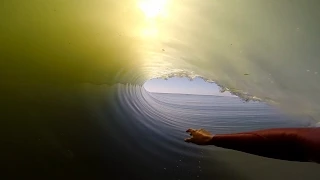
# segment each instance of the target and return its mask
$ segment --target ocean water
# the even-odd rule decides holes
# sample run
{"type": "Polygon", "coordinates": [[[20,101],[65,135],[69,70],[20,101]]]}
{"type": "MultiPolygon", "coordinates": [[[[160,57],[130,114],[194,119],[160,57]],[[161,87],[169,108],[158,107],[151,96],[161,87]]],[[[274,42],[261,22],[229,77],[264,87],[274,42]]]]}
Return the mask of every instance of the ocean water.
{"type": "Polygon", "coordinates": [[[197,147],[183,142],[186,127],[206,128],[215,133],[235,132],[275,127],[297,127],[316,126],[320,116],[319,49],[320,44],[319,0],[270,0],[266,1],[258,0],[204,0],[200,2],[196,0],[90,0],[45,0],[1,0],[0,5],[0,137],[1,146],[0,153],[3,179],[25,178],[30,177],[37,179],[103,179],[107,178],[124,179],[132,178],[141,179],[306,179],[316,179],[320,176],[317,164],[277,161],[211,147],[197,147]],[[221,91],[229,91],[241,99],[204,96],[176,95],[147,93],[142,87],[144,82],[153,78],[169,78],[174,76],[191,78],[199,77],[209,82],[215,82],[221,87],[221,91]]]}
{"type": "Polygon", "coordinates": [[[6,179],[24,178],[47,179],[109,179],[205,179],[319,179],[319,164],[289,162],[264,158],[210,146],[198,146],[184,142],[185,138],[189,136],[185,131],[189,128],[204,128],[213,133],[227,133],[279,127],[308,127],[314,125],[314,120],[306,116],[297,117],[284,114],[276,108],[261,102],[246,102],[236,97],[178,94],[149,93],[142,86],[118,84],[109,88],[103,84],[97,92],[97,85],[86,85],[81,86],[82,91],[74,91],[74,89],[54,89],[53,94],[39,92],[37,96],[30,99],[20,99],[19,106],[14,103],[7,106],[5,117],[10,115],[11,119],[2,119],[3,123],[2,149],[3,175],[6,179]],[[14,105],[14,112],[9,108],[14,105]],[[59,93],[60,97],[52,96],[59,93]]]}

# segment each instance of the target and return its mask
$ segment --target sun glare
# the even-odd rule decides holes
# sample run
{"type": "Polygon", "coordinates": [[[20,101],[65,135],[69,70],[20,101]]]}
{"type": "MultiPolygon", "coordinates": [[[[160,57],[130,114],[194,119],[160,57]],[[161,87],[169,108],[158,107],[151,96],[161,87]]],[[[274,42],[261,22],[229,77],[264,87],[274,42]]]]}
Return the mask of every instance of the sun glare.
{"type": "Polygon", "coordinates": [[[148,19],[155,18],[159,17],[164,11],[164,10],[167,0],[141,0],[140,2],[139,0],[138,6],[148,19]]]}
{"type": "Polygon", "coordinates": [[[167,17],[167,12],[168,0],[138,0],[137,6],[141,11],[144,15],[145,19],[144,20],[144,24],[140,32],[142,37],[151,40],[158,37],[159,34],[158,23],[167,17]]]}

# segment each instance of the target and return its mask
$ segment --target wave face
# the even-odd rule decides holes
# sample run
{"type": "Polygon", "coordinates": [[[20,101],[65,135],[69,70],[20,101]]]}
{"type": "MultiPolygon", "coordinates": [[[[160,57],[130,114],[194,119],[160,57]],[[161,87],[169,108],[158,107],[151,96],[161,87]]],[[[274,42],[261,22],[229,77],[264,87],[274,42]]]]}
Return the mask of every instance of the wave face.
{"type": "Polygon", "coordinates": [[[199,76],[209,81],[216,81],[224,90],[228,90],[245,99],[252,99],[268,101],[292,112],[309,115],[318,120],[320,106],[318,93],[320,89],[319,76],[319,56],[320,28],[318,20],[320,13],[317,8],[320,2],[311,0],[306,3],[296,0],[290,2],[273,0],[264,2],[249,0],[245,1],[233,0],[227,2],[221,1],[209,1],[201,2],[190,0],[181,1],[159,0],[126,0],[122,1],[110,0],[95,0],[88,2],[50,0],[45,2],[34,0],[23,2],[16,0],[6,0],[1,7],[1,70],[2,82],[10,91],[16,88],[12,83],[26,84],[35,83],[56,83],[60,84],[77,83],[110,84],[123,83],[142,84],[145,80],[156,77],[187,76],[191,78],[199,76]]]}
{"type": "MultiPolygon", "coordinates": [[[[272,104],[292,113],[301,119],[303,114],[319,121],[320,99],[319,67],[320,47],[319,2],[311,0],[269,1],[246,0],[208,1],[185,0],[181,1],[165,0],[93,0],[89,1],[69,0],[27,0],[2,0],[0,4],[0,117],[1,121],[0,130],[3,134],[0,138],[4,145],[0,153],[6,155],[2,162],[8,166],[5,171],[10,176],[28,175],[48,175],[63,177],[75,175],[82,178],[107,177],[105,171],[120,178],[146,176],[139,179],[146,179],[166,167],[168,171],[158,177],[175,177],[173,166],[180,166],[174,163],[181,154],[189,158],[188,164],[181,165],[190,169],[186,175],[185,168],[177,173],[192,179],[199,175],[197,147],[191,148],[177,139],[183,138],[184,130],[190,126],[208,128],[214,132],[233,132],[258,128],[310,125],[309,121],[298,121],[293,116],[291,122],[287,122],[285,117],[271,113],[265,104],[242,104],[238,99],[227,99],[181,96],[177,97],[161,94],[149,94],[138,86],[152,78],[167,78],[175,76],[201,77],[207,81],[217,83],[223,91],[227,90],[245,100],[256,100],[272,104]],[[126,87],[117,87],[117,84],[133,84],[126,87]],[[234,120],[235,111],[242,122],[234,120]],[[220,102],[219,106],[210,103],[214,102],[220,102]],[[125,172],[121,171],[123,167],[128,168],[125,172]],[[153,149],[144,145],[153,145],[153,149]],[[165,162],[170,162],[170,169],[165,162]],[[194,166],[190,167],[191,160],[194,166]]],[[[230,165],[241,172],[244,178],[262,179],[241,165],[245,158],[251,159],[247,166],[256,171],[270,168],[258,163],[260,159],[231,153],[217,152],[214,162],[206,158],[208,174],[200,177],[208,178],[210,169],[213,174],[222,179],[236,179],[224,170],[230,165]],[[210,167],[218,167],[214,171],[210,167]]],[[[288,167],[302,173],[314,168],[313,164],[292,164],[265,160],[270,167],[287,167],[275,169],[278,174],[287,171],[288,167]]],[[[305,173],[310,180],[316,172],[305,173]]]]}

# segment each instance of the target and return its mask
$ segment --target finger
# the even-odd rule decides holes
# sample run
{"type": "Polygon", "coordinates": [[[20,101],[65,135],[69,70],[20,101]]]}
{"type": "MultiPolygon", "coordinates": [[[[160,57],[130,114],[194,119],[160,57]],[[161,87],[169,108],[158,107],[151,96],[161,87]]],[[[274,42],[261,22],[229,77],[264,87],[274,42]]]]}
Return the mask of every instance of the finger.
{"type": "Polygon", "coordinates": [[[190,133],[191,134],[197,130],[195,130],[190,128],[190,130],[189,128],[186,132],[190,133]]]}
{"type": "Polygon", "coordinates": [[[185,142],[192,142],[194,140],[191,138],[187,138],[186,137],[185,142]]]}

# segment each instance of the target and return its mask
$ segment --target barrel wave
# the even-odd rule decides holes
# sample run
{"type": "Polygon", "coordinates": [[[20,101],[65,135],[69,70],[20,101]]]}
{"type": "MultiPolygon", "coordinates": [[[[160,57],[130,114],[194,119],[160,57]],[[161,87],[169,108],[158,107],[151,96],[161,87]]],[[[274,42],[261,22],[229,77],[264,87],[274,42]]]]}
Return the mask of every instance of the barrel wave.
{"type": "MultiPolygon", "coordinates": [[[[24,1],[16,0],[2,0],[0,8],[0,108],[2,152],[9,176],[20,176],[24,174],[42,177],[51,173],[58,177],[107,177],[108,172],[120,178],[135,177],[148,180],[153,173],[158,179],[169,178],[184,179],[201,178],[206,179],[212,176],[222,179],[263,179],[249,168],[254,168],[260,173],[269,165],[273,167],[262,176],[271,178],[271,171],[286,172],[292,168],[311,179],[315,176],[314,164],[298,164],[272,160],[258,166],[261,159],[232,152],[218,151],[213,156],[212,149],[191,147],[183,142],[184,130],[190,126],[209,129],[214,133],[232,132],[273,127],[319,126],[320,92],[319,74],[320,68],[320,45],[319,2],[312,0],[303,1],[298,0],[286,1],[231,0],[227,1],[211,0],[198,1],[192,0],[93,0],[89,1],[35,0],[24,1]],[[209,82],[218,84],[222,91],[228,91],[240,98],[210,97],[148,93],[143,87],[144,82],[153,78],[168,78],[177,76],[191,78],[199,77],[209,82]],[[206,163],[204,171],[197,165],[200,161],[206,163]],[[241,166],[249,158],[248,168],[241,166]],[[231,176],[229,171],[240,172],[235,176],[231,176]],[[199,169],[205,172],[202,176],[199,169]]],[[[289,173],[288,178],[299,178],[289,173]]]]}

